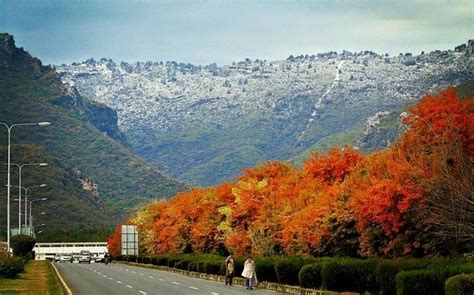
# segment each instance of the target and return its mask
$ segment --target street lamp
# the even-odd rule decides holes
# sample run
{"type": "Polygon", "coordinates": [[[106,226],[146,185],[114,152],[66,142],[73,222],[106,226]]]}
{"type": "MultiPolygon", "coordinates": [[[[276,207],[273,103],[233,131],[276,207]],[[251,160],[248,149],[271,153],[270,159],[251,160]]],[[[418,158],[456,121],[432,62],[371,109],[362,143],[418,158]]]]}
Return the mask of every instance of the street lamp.
{"type": "MultiPolygon", "coordinates": [[[[32,203],[34,202],[45,201],[49,200],[46,198],[38,198],[40,199],[35,199],[30,201],[29,212],[29,219],[30,225],[29,223],[30,231],[30,237],[32,233],[33,224],[32,221],[32,203]]],[[[47,214],[44,212],[39,213],[42,215],[43,215],[47,214]]]]}
{"type": "MultiPolygon", "coordinates": [[[[18,187],[19,195],[18,200],[19,204],[18,209],[18,224],[19,234],[21,234],[21,194],[22,188],[21,190],[22,180],[22,168],[26,166],[37,166],[44,167],[49,165],[46,163],[34,163],[22,164],[10,163],[10,165],[16,165],[14,166],[18,167],[19,175],[19,182],[18,187]]],[[[4,165],[7,165],[5,162],[4,165]]]]}
{"type": "MultiPolygon", "coordinates": [[[[25,209],[24,213],[25,217],[24,219],[25,219],[24,223],[25,229],[25,231],[28,224],[27,220],[28,214],[28,193],[31,188],[41,187],[45,187],[48,185],[44,184],[39,184],[41,185],[37,185],[26,187],[20,187],[25,190],[25,209]]],[[[19,186],[15,186],[13,187],[17,187],[19,186]]],[[[31,229],[30,230],[31,232],[31,229]]]]}
{"type": "Polygon", "coordinates": [[[7,156],[8,160],[7,185],[7,248],[10,254],[10,191],[11,187],[10,180],[10,173],[11,167],[10,163],[11,153],[11,130],[16,126],[36,126],[34,125],[43,126],[47,126],[52,124],[50,122],[28,123],[21,123],[17,124],[9,125],[3,122],[0,122],[0,125],[2,125],[6,127],[8,132],[8,143],[7,156]]]}

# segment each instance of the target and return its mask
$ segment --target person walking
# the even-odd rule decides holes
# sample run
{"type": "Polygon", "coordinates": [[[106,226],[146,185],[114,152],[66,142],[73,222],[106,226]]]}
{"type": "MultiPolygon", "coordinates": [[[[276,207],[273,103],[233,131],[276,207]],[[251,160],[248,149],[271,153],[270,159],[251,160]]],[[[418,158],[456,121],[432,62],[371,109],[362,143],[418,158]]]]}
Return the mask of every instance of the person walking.
{"type": "Polygon", "coordinates": [[[255,262],[252,260],[250,256],[248,256],[248,257],[244,264],[244,268],[242,274],[242,275],[245,279],[245,282],[247,290],[251,290],[253,289],[253,285],[257,283],[256,268],[255,262]]]}
{"type": "Polygon", "coordinates": [[[234,260],[230,254],[226,259],[225,264],[226,266],[225,281],[226,286],[232,286],[233,278],[235,269],[234,264],[234,260]]]}

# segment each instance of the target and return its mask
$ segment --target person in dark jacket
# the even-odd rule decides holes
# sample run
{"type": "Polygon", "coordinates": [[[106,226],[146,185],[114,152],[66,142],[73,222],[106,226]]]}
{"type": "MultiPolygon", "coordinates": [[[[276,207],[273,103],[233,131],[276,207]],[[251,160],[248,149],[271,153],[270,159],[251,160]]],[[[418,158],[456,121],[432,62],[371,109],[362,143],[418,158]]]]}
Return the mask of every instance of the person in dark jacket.
{"type": "Polygon", "coordinates": [[[230,254],[226,259],[225,263],[226,267],[225,278],[225,282],[226,286],[232,286],[233,277],[235,272],[235,269],[234,260],[230,254]]]}

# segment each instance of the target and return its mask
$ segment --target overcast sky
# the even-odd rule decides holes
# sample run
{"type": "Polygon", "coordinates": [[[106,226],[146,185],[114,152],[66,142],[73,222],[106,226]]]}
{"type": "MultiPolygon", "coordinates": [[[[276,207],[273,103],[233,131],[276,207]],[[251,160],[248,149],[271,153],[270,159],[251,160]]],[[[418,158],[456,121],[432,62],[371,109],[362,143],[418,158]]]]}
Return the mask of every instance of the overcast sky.
{"type": "Polygon", "coordinates": [[[170,60],[200,64],[218,63],[226,64],[246,58],[274,60],[286,58],[290,55],[311,54],[333,50],[338,51],[347,50],[354,51],[367,50],[394,55],[403,52],[416,53],[438,49],[450,49],[474,37],[474,0],[446,1],[402,1],[276,1],[159,1],[131,0],[97,1],[0,0],[0,31],[15,35],[16,43],[47,64],[71,63],[92,57],[97,59],[103,57],[111,58],[115,61],[165,61],[170,60]]]}

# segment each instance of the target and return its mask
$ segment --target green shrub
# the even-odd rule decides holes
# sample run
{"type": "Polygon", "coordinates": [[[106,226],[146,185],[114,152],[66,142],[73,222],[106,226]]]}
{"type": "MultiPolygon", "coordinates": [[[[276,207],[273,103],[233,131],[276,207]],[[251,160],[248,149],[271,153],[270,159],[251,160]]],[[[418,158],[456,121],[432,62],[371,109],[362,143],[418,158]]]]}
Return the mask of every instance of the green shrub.
{"type": "Polygon", "coordinates": [[[157,261],[157,257],[155,256],[156,257],[151,257],[150,259],[150,263],[154,265],[158,265],[157,261]]]}
{"type": "Polygon", "coordinates": [[[256,264],[256,269],[257,277],[259,281],[275,282],[279,282],[275,271],[275,262],[278,260],[274,257],[256,257],[254,260],[256,264]]]}
{"type": "Polygon", "coordinates": [[[190,262],[189,263],[187,269],[190,271],[197,272],[198,270],[197,266],[198,262],[196,261],[192,261],[190,262]]]}
{"type": "Polygon", "coordinates": [[[18,274],[24,271],[25,264],[25,260],[22,259],[18,257],[8,257],[10,258],[5,258],[1,260],[0,261],[0,277],[9,278],[16,278],[18,274]]]}
{"type": "Polygon", "coordinates": [[[129,255],[131,256],[126,256],[126,261],[129,262],[137,262],[138,257],[134,255],[129,255]]]}
{"type": "Polygon", "coordinates": [[[299,278],[299,283],[301,287],[306,288],[312,288],[317,289],[321,288],[322,284],[321,275],[322,268],[322,264],[320,263],[315,263],[317,264],[312,264],[303,266],[300,271],[298,276],[299,278]]]}
{"type": "Polygon", "coordinates": [[[168,256],[159,256],[157,257],[156,258],[156,265],[163,266],[167,266],[168,260],[168,256]]]}
{"type": "Polygon", "coordinates": [[[150,264],[151,262],[151,257],[148,256],[144,256],[142,259],[142,263],[146,264],[150,264]]]}
{"type": "Polygon", "coordinates": [[[384,294],[391,295],[396,294],[396,289],[395,278],[398,273],[405,270],[409,270],[424,269],[430,265],[430,261],[427,259],[401,259],[397,260],[384,260],[379,263],[376,268],[375,273],[377,285],[379,286],[380,291],[384,294]]]}
{"type": "Polygon", "coordinates": [[[421,270],[403,271],[396,275],[396,284],[397,294],[401,295],[404,294],[415,294],[419,295],[430,294],[444,294],[444,288],[447,279],[458,274],[467,273],[474,273],[474,263],[470,262],[458,265],[454,264],[445,265],[441,265],[429,269],[421,270]]]}
{"type": "Polygon", "coordinates": [[[421,295],[444,294],[443,289],[439,282],[438,275],[435,271],[431,270],[414,270],[410,271],[402,271],[396,275],[396,289],[398,295],[405,295],[412,294],[421,295]]]}
{"type": "Polygon", "coordinates": [[[446,282],[445,285],[445,291],[446,295],[470,295],[474,294],[474,274],[461,274],[449,278],[446,282]]]}
{"type": "Polygon", "coordinates": [[[170,256],[167,260],[167,266],[170,267],[175,267],[176,262],[180,261],[180,258],[177,256],[170,256]]]}
{"type": "Polygon", "coordinates": [[[234,257],[234,262],[235,276],[241,276],[241,275],[243,271],[245,259],[242,257],[234,257]]]}
{"type": "Polygon", "coordinates": [[[14,255],[17,256],[25,257],[29,252],[30,254],[36,242],[36,240],[31,237],[27,235],[16,235],[11,238],[11,240],[10,244],[14,255]]]}
{"type": "Polygon", "coordinates": [[[345,259],[341,258],[323,265],[321,273],[321,278],[323,287],[332,291],[346,291],[359,292],[361,293],[366,291],[370,292],[374,292],[378,290],[375,275],[375,270],[379,260],[371,259],[365,260],[345,259]]]}
{"type": "Polygon", "coordinates": [[[197,263],[197,272],[204,273],[205,273],[205,261],[201,260],[200,259],[197,263]]]}
{"type": "Polygon", "coordinates": [[[207,274],[223,275],[226,273],[222,273],[221,270],[221,265],[225,262],[223,261],[213,260],[209,259],[204,261],[204,272],[207,274]]]}
{"type": "Polygon", "coordinates": [[[292,285],[298,285],[299,281],[298,274],[302,267],[306,264],[310,264],[312,261],[298,257],[284,257],[286,258],[277,259],[275,262],[275,272],[277,277],[278,283],[292,285]]]}

